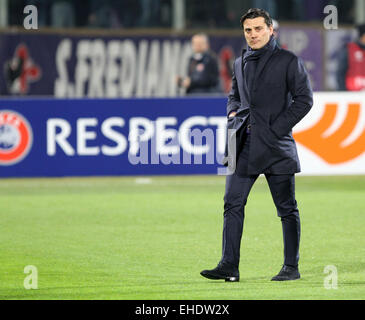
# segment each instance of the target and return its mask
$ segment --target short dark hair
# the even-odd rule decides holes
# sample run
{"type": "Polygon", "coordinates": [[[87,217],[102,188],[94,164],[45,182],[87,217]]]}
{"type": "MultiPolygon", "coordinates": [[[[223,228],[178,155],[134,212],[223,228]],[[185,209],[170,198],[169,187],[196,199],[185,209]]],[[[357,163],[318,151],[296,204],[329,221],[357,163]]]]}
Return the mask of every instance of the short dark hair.
{"type": "Polygon", "coordinates": [[[259,17],[263,17],[267,26],[269,27],[273,25],[273,21],[268,12],[262,9],[256,8],[250,8],[240,19],[240,24],[243,29],[243,24],[246,19],[253,19],[259,17]]]}

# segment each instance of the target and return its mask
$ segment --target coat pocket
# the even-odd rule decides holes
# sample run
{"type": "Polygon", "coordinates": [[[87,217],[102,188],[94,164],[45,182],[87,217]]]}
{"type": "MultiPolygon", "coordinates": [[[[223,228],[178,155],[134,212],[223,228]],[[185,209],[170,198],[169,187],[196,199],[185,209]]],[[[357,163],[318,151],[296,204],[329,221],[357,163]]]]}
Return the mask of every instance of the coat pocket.
{"type": "Polygon", "coordinates": [[[272,131],[270,127],[266,125],[264,131],[266,134],[264,138],[266,142],[266,144],[272,151],[275,155],[285,158],[289,158],[288,157],[292,158],[296,156],[296,148],[294,140],[287,136],[280,137],[280,138],[272,131]]]}
{"type": "Polygon", "coordinates": [[[276,149],[277,148],[278,140],[279,140],[275,134],[268,125],[264,124],[266,125],[262,125],[260,132],[260,137],[263,143],[268,147],[272,149],[276,149]]]}

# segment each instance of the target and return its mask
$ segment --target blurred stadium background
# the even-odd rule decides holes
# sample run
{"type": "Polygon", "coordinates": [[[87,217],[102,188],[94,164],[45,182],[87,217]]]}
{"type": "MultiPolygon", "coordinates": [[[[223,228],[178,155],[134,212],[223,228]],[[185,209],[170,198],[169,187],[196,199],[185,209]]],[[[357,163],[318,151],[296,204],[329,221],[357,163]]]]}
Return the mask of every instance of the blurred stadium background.
{"type": "Polygon", "coordinates": [[[365,91],[348,91],[343,84],[346,75],[340,72],[340,62],[348,43],[359,38],[355,26],[365,23],[365,1],[361,0],[220,0],[84,0],[0,0],[0,299],[365,299],[365,200],[365,91]],[[313,109],[293,130],[303,168],[297,179],[297,196],[303,220],[301,271],[303,278],[300,282],[278,285],[268,281],[280,268],[282,252],[280,224],[276,220],[274,207],[264,180],[260,179],[252,192],[244,233],[240,283],[232,285],[206,281],[200,277],[199,271],[216,263],[220,256],[224,176],[218,175],[224,146],[226,96],[230,88],[233,62],[246,44],[239,23],[240,16],[251,7],[265,8],[279,24],[278,42],[304,60],[315,92],[313,109]],[[206,33],[219,67],[219,91],[214,93],[189,94],[177,84],[176,77],[187,75],[189,59],[192,53],[191,38],[196,33],[206,33]],[[334,265],[338,271],[338,289],[330,291],[324,287],[324,267],[334,265]],[[25,290],[23,282],[26,275],[23,271],[30,264],[38,269],[38,290],[25,290]],[[36,29],[29,29],[32,10],[23,12],[28,4],[37,8],[36,29]],[[187,129],[201,129],[200,140],[185,134],[187,129]],[[337,9],[328,27],[324,22],[337,9]],[[323,11],[327,5],[333,6],[330,13],[323,11]]]}

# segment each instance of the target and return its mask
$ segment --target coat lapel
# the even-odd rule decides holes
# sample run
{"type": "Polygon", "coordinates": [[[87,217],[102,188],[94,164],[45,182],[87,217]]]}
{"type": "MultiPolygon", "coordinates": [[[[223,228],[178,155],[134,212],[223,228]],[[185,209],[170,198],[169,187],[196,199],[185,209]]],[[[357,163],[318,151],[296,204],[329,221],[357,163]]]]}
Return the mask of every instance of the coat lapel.
{"type": "Polygon", "coordinates": [[[247,101],[247,97],[246,97],[245,93],[247,90],[246,86],[246,82],[244,78],[243,70],[243,66],[242,59],[239,59],[237,65],[237,69],[236,78],[237,80],[240,97],[245,101],[247,101]]]}

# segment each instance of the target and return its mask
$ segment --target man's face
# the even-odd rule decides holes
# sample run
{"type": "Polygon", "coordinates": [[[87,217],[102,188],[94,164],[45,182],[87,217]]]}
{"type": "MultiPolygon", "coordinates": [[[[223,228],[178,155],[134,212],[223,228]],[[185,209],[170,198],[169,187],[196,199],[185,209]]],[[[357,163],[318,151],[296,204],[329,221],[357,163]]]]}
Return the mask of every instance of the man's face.
{"type": "Polygon", "coordinates": [[[273,26],[268,27],[265,22],[265,19],[262,17],[258,17],[253,19],[246,19],[243,24],[244,35],[247,42],[249,46],[254,50],[260,49],[266,45],[270,39],[270,37],[273,33],[273,26]]]}
{"type": "Polygon", "coordinates": [[[207,40],[204,36],[196,35],[192,38],[192,48],[195,54],[196,53],[201,53],[205,52],[208,48],[209,46],[207,40]]]}

